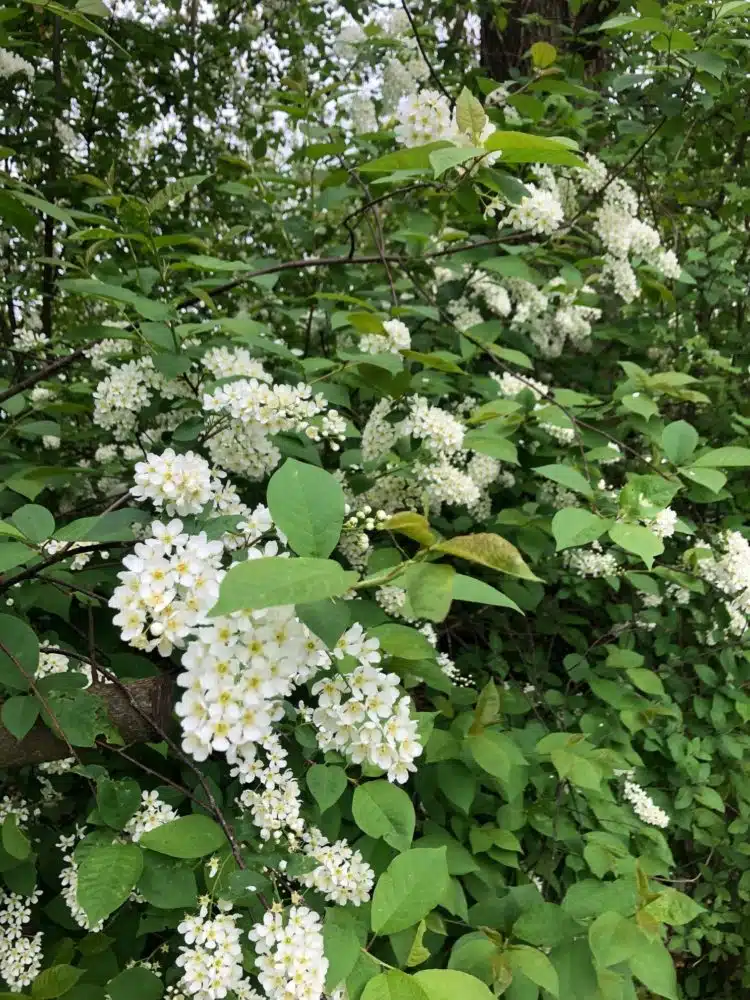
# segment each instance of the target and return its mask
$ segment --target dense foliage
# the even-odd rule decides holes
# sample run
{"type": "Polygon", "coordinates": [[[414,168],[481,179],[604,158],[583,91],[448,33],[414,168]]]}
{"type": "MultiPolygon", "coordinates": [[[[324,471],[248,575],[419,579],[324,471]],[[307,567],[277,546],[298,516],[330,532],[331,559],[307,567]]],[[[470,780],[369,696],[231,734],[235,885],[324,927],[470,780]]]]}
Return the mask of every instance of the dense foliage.
{"type": "Polygon", "coordinates": [[[750,277],[747,74],[749,2],[600,4],[573,0],[554,22],[515,2],[381,4],[131,0],[38,1],[0,6],[1,177],[0,198],[0,768],[0,991],[71,1000],[320,1000],[546,1000],[734,997],[750,986],[750,735],[750,579],[746,291],[750,277]],[[516,18],[536,39],[506,80],[493,80],[481,60],[516,18]]]}

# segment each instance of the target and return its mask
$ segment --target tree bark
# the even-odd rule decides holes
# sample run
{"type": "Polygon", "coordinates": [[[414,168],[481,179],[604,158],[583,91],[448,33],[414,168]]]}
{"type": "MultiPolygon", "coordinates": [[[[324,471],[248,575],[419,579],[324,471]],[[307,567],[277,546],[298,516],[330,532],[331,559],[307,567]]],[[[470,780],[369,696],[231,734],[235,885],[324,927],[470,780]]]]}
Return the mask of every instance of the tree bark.
{"type": "MultiPolygon", "coordinates": [[[[162,738],[159,731],[169,730],[173,704],[173,684],[170,677],[162,675],[140,679],[124,684],[122,689],[115,684],[94,683],[87,690],[100,696],[105,703],[108,715],[126,744],[157,742],[162,738]],[[154,721],[152,726],[144,716],[154,721]],[[131,703],[130,698],[134,700],[138,708],[131,703]]],[[[19,741],[4,727],[0,725],[0,770],[16,768],[71,757],[71,748],[39,719],[23,740],[19,741]]]]}
{"type": "Polygon", "coordinates": [[[583,63],[584,72],[589,75],[605,68],[606,55],[595,35],[580,35],[584,29],[602,22],[618,8],[618,0],[584,0],[578,12],[573,14],[568,0],[514,0],[502,9],[502,18],[506,23],[501,29],[492,14],[482,19],[481,44],[481,64],[492,79],[502,83],[509,78],[513,70],[521,67],[531,45],[538,41],[546,41],[564,53],[578,56],[583,63]]]}

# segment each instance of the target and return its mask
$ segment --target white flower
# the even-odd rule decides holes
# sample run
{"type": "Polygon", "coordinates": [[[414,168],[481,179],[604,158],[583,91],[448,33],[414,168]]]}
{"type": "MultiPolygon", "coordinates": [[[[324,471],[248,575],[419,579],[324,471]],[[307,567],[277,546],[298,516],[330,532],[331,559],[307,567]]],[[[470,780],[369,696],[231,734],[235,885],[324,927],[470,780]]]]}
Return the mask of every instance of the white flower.
{"type": "Polygon", "coordinates": [[[654,534],[661,538],[671,537],[674,533],[677,520],[677,513],[670,507],[668,507],[658,513],[654,518],[647,521],[647,525],[654,534]]]}
{"type": "Polygon", "coordinates": [[[363,335],[360,339],[359,346],[362,351],[368,353],[391,353],[398,354],[402,350],[409,349],[411,345],[411,339],[408,327],[398,319],[383,321],[384,334],[372,333],[363,335]]]}
{"type": "Polygon", "coordinates": [[[135,484],[130,491],[137,500],[150,500],[158,510],[164,509],[170,515],[177,514],[181,516],[200,513],[205,504],[212,498],[215,488],[210,467],[205,459],[190,451],[181,455],[169,447],[160,455],[149,453],[145,461],[135,464],[135,484]]]}
{"type": "Polygon", "coordinates": [[[655,804],[643,788],[632,781],[632,771],[624,782],[623,795],[631,804],[636,815],[645,823],[662,828],[666,828],[670,822],[668,814],[655,804]]]}
{"type": "Polygon", "coordinates": [[[142,804],[140,809],[129,819],[124,829],[131,837],[134,842],[139,841],[142,835],[176,819],[179,815],[172,807],[162,801],[156,791],[142,791],[141,796],[142,804]]]}
{"type": "Polygon", "coordinates": [[[356,906],[368,902],[374,881],[374,871],[363,859],[359,851],[354,851],[344,839],[331,844],[318,829],[313,827],[303,835],[305,853],[319,862],[319,867],[302,876],[302,882],[306,887],[315,889],[326,897],[328,901],[341,905],[352,903],[356,906]]]}
{"type": "Polygon", "coordinates": [[[33,79],[35,75],[35,70],[33,65],[14,52],[0,47],[0,78],[8,78],[15,75],[20,74],[26,75],[29,80],[33,79]]]}
{"type": "Polygon", "coordinates": [[[564,220],[564,210],[557,193],[548,189],[539,187],[532,183],[524,185],[530,193],[522,197],[520,203],[512,207],[501,220],[501,225],[510,225],[515,231],[528,231],[537,235],[548,235],[554,233],[562,224],[564,220]]]}
{"type": "Polygon", "coordinates": [[[591,544],[591,549],[581,548],[570,549],[564,553],[563,560],[568,569],[580,576],[597,578],[617,575],[618,565],[614,554],[603,552],[600,543],[595,541],[591,544]]]}
{"type": "Polygon", "coordinates": [[[404,145],[408,147],[421,145],[451,137],[453,128],[450,105],[446,97],[435,90],[423,89],[417,93],[413,93],[401,98],[398,104],[397,115],[399,122],[395,129],[396,138],[404,145]]]}

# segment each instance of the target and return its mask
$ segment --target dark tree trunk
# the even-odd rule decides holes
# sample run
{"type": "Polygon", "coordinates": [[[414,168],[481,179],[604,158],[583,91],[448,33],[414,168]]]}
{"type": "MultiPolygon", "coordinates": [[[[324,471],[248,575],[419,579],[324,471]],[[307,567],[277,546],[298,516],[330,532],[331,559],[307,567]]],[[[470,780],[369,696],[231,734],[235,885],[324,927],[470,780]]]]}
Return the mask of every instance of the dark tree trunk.
{"type": "Polygon", "coordinates": [[[595,35],[582,34],[583,30],[600,23],[612,15],[618,6],[617,0],[584,0],[579,11],[573,15],[568,0],[513,0],[501,9],[499,14],[485,16],[482,21],[481,44],[481,60],[483,68],[492,79],[502,83],[510,77],[514,69],[525,70],[524,64],[529,49],[534,42],[545,41],[553,45],[564,54],[577,56],[582,63],[584,72],[589,75],[606,67],[605,53],[595,35]]]}

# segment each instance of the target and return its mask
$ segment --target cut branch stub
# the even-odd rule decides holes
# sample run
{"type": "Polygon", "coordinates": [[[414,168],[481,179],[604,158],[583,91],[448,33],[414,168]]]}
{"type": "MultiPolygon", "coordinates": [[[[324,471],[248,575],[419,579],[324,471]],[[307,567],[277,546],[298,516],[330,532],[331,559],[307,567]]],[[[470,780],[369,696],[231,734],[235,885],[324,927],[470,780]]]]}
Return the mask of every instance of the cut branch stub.
{"type": "MultiPolygon", "coordinates": [[[[126,745],[148,742],[159,742],[162,738],[161,733],[170,728],[173,704],[173,683],[170,677],[161,675],[136,680],[122,685],[99,683],[92,684],[87,690],[98,695],[104,702],[109,716],[126,745]]],[[[0,726],[0,770],[62,759],[71,756],[70,747],[39,719],[28,734],[20,742],[4,726],[0,726]]]]}

